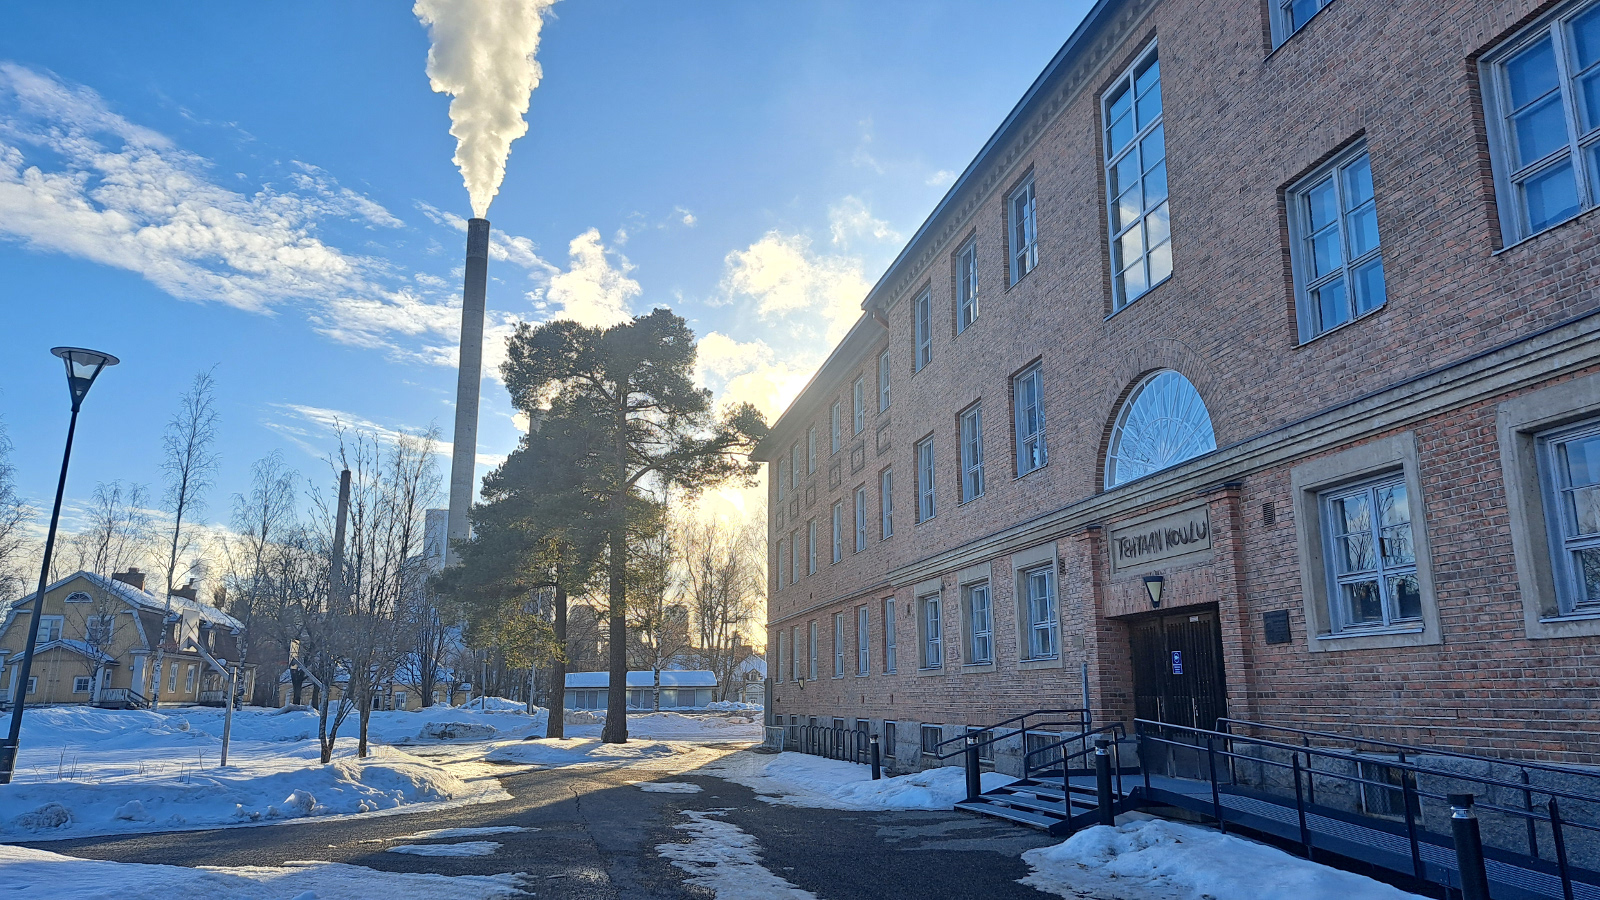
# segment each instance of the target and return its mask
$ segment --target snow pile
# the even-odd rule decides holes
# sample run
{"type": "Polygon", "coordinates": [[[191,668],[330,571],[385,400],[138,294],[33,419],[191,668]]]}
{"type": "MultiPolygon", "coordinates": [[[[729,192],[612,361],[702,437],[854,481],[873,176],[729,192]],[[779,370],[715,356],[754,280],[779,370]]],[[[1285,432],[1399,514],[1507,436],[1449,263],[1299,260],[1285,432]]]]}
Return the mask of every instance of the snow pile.
{"type": "Polygon", "coordinates": [[[400,854],[435,857],[472,857],[493,855],[501,848],[502,844],[492,841],[464,841],[455,843],[416,845],[398,845],[387,848],[388,852],[400,854]]]}
{"type": "Polygon", "coordinates": [[[500,745],[485,757],[488,762],[530,764],[549,767],[630,763],[652,758],[670,756],[681,751],[670,744],[661,741],[633,740],[623,744],[606,744],[595,738],[565,738],[561,739],[531,739],[516,743],[500,745]]]}
{"type": "Polygon", "coordinates": [[[1034,871],[1020,882],[1065,897],[1080,897],[1099,888],[1123,897],[1134,891],[1162,896],[1233,898],[1293,898],[1297,900],[1421,900],[1415,895],[1360,875],[1319,865],[1262,844],[1192,826],[1156,819],[1141,819],[1113,827],[1097,826],[1081,831],[1059,845],[1026,851],[1022,857],[1034,871]]]}
{"type": "Polygon", "coordinates": [[[696,784],[680,782],[645,782],[636,784],[643,792],[656,793],[690,794],[702,792],[702,787],[696,784]]]}
{"type": "MultiPolygon", "coordinates": [[[[872,781],[869,766],[785,751],[773,757],[739,753],[707,766],[707,771],[756,790],[768,802],[782,805],[859,810],[924,809],[949,809],[966,797],[964,769],[957,767],[944,767],[872,781]]],[[[990,771],[982,775],[982,788],[988,790],[1008,784],[1016,779],[990,771]]]]}
{"type": "Polygon", "coordinates": [[[26,710],[16,779],[0,796],[0,840],[43,840],[99,834],[267,823],[306,817],[377,812],[417,803],[472,802],[505,798],[495,779],[484,770],[462,778],[433,759],[424,759],[383,744],[415,742],[423,732],[442,733],[440,722],[498,736],[520,736],[543,726],[537,717],[451,710],[373,713],[370,735],[373,743],[368,759],[355,760],[355,719],[346,720],[331,764],[321,765],[315,713],[302,709],[243,709],[235,712],[228,766],[219,768],[223,710],[200,708],[148,711],[58,707],[26,710]]]}
{"type": "MultiPolygon", "coordinates": [[[[626,719],[630,738],[706,742],[761,742],[764,731],[760,725],[749,720],[737,721],[740,717],[730,717],[699,715],[687,715],[675,712],[652,712],[648,713],[630,713],[626,719]]],[[[573,734],[588,734],[584,728],[568,729],[573,734]]],[[[597,727],[592,733],[598,737],[599,731],[597,727]]]]}
{"type": "Polygon", "coordinates": [[[759,704],[753,704],[736,701],[716,701],[706,705],[705,710],[713,712],[758,712],[763,710],[763,706],[759,704]]]}
{"type": "MultiPolygon", "coordinates": [[[[528,715],[525,703],[500,697],[477,697],[462,704],[456,708],[488,712],[512,713],[528,715]]],[[[535,713],[544,711],[535,706],[535,713]]]]}
{"type": "Polygon", "coordinates": [[[737,900],[764,898],[788,898],[792,900],[817,900],[816,895],[801,889],[761,865],[760,846],[753,836],[734,825],[719,819],[720,812],[683,811],[689,821],[673,827],[689,836],[688,842],[660,844],[655,848],[658,853],[689,874],[687,883],[706,889],[716,897],[737,900]]]}
{"type": "Polygon", "coordinates": [[[197,868],[81,859],[38,850],[0,845],[0,880],[7,895],[19,897],[112,898],[119,900],[212,900],[223,896],[232,900],[334,900],[393,900],[397,897],[426,897],[430,900],[490,900],[528,896],[519,889],[520,874],[484,876],[452,876],[384,872],[358,866],[320,862],[297,862],[278,867],[197,868]]]}
{"type": "Polygon", "coordinates": [[[603,724],[604,716],[593,711],[580,709],[569,709],[564,712],[564,723],[570,725],[590,725],[603,724]]]}
{"type": "Polygon", "coordinates": [[[427,830],[393,838],[403,840],[437,840],[498,834],[531,832],[541,830],[537,827],[517,826],[485,826],[483,827],[456,827],[427,830]]]}

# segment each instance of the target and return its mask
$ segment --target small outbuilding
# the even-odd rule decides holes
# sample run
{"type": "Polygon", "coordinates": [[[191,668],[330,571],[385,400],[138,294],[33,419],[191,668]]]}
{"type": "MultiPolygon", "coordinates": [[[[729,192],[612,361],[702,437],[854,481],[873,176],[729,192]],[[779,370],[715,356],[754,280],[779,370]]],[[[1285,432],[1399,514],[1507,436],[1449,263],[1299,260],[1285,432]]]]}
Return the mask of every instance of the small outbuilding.
{"type": "MultiPolygon", "coordinates": [[[[713,702],[718,684],[717,676],[709,670],[662,670],[660,674],[661,695],[660,709],[688,710],[703,709],[713,702]]],[[[565,683],[565,703],[567,709],[605,710],[609,685],[609,672],[567,673],[565,683]]],[[[627,707],[631,710],[650,710],[655,706],[653,697],[655,674],[652,670],[627,672],[627,707]]]]}

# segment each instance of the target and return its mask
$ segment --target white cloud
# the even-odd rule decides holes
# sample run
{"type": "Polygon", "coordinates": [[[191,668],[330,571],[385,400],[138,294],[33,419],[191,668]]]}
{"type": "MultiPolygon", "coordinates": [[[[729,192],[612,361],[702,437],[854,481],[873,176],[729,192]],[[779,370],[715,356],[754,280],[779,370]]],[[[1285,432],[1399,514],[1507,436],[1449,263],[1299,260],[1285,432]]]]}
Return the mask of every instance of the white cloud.
{"type": "Polygon", "coordinates": [[[814,322],[820,317],[824,341],[829,345],[838,342],[860,316],[860,303],[871,286],[864,275],[862,260],[850,256],[813,254],[809,237],[772,231],[746,249],[733,251],[726,256],[722,287],[725,295],[753,297],[762,318],[786,318],[794,328],[814,332],[814,322]]]}
{"type": "Polygon", "coordinates": [[[698,346],[696,381],[714,390],[722,405],[748,401],[764,414],[769,422],[774,420],[798,394],[810,376],[814,354],[802,354],[800,358],[779,359],[777,353],[763,340],[742,342],[718,332],[710,332],[701,337],[698,346]]]}
{"type": "Polygon", "coordinates": [[[604,327],[623,321],[631,315],[631,301],[642,293],[641,284],[627,275],[634,267],[621,254],[606,250],[598,229],[591,228],[569,242],[569,270],[551,276],[543,298],[550,318],[568,318],[587,326],[604,327]]]}
{"type": "Polygon", "coordinates": [[[692,212],[682,207],[676,207],[675,212],[679,214],[680,218],[679,220],[681,224],[687,227],[694,227],[697,223],[698,219],[692,212]]]}
{"type": "Polygon", "coordinates": [[[290,179],[297,187],[316,195],[318,211],[326,215],[363,219],[372,224],[392,228],[403,228],[405,223],[380,204],[364,195],[343,187],[325,170],[311,164],[296,160],[292,163],[301,171],[290,173],[290,179]]]}
{"type": "Polygon", "coordinates": [[[865,202],[854,196],[847,196],[829,209],[830,231],[833,244],[843,247],[848,246],[852,238],[869,237],[876,241],[899,242],[902,236],[884,220],[875,218],[865,202]]]}
{"type": "MultiPolygon", "coordinates": [[[[350,412],[305,405],[284,403],[272,405],[284,414],[262,423],[268,428],[280,434],[313,456],[322,457],[338,448],[332,438],[339,429],[372,434],[382,441],[392,443],[403,437],[416,437],[427,429],[390,427],[350,412]]],[[[506,459],[506,455],[478,452],[475,456],[476,466],[491,468],[498,466],[506,459]]],[[[440,439],[434,443],[435,452],[447,466],[453,450],[453,443],[440,439]]]]}
{"type": "Polygon", "coordinates": [[[954,171],[944,169],[940,169],[928,176],[925,183],[930,186],[939,187],[945,186],[953,183],[957,175],[954,171]]]}

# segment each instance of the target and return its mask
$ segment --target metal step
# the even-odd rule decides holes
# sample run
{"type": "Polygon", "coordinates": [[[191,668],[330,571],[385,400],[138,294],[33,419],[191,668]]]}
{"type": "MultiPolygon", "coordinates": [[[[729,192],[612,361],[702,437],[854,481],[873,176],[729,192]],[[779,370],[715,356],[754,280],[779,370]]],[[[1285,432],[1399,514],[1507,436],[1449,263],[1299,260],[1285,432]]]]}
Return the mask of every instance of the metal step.
{"type": "MultiPolygon", "coordinates": [[[[1054,783],[1023,779],[985,793],[991,793],[998,791],[1025,792],[1060,801],[1065,795],[1058,782],[1054,783]]],[[[1097,791],[1093,788],[1081,785],[1070,785],[1070,790],[1073,795],[1087,797],[1097,797],[1097,791]]]]}
{"type": "Polygon", "coordinates": [[[982,797],[992,804],[1032,810],[1063,818],[1069,817],[1087,809],[1097,808],[1095,804],[1075,799],[1071,810],[1065,809],[1060,801],[1036,797],[1026,794],[1013,794],[1007,795],[987,794],[982,797]]]}
{"type": "Polygon", "coordinates": [[[1071,827],[1059,814],[1050,815],[1020,808],[1004,806],[984,801],[972,802],[963,801],[955,805],[956,809],[1011,821],[1048,832],[1053,835],[1065,834],[1071,827]]]}

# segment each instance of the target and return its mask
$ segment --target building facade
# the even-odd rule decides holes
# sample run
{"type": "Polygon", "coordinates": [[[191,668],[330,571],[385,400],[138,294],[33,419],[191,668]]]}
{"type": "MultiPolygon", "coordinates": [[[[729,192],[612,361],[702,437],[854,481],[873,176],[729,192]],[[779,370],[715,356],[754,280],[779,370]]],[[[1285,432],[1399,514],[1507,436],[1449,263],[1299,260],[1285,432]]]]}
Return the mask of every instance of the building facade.
{"type": "Polygon", "coordinates": [[[1600,740],[1600,271],[1594,267],[1600,164],[1600,2],[1365,0],[1101,0],[863,300],[864,314],[758,448],[769,482],[769,655],[777,720],[855,723],[881,734],[898,767],[917,767],[934,741],[1035,708],[1089,706],[1097,723],[1142,718],[1211,727],[1220,716],[1484,751],[1587,762],[1600,740]]]}

